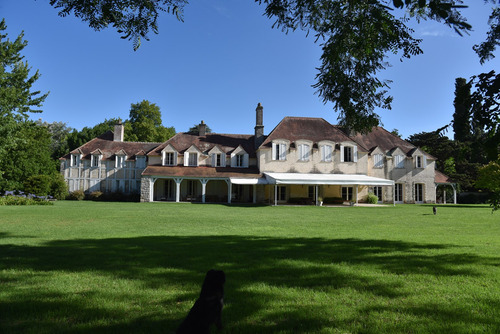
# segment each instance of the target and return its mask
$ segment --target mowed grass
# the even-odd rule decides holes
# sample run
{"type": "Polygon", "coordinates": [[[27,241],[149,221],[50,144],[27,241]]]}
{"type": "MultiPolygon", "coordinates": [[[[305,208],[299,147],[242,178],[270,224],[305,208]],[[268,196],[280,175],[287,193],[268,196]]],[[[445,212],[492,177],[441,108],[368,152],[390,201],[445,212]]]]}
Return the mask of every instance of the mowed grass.
{"type": "Polygon", "coordinates": [[[0,207],[0,333],[172,333],[185,316],[197,297],[206,271],[212,268],[225,270],[227,278],[222,333],[500,333],[500,213],[493,214],[487,206],[439,206],[437,215],[433,216],[431,206],[408,205],[380,207],[267,207],[155,203],[110,203],[61,201],[52,206],[0,207]]]}

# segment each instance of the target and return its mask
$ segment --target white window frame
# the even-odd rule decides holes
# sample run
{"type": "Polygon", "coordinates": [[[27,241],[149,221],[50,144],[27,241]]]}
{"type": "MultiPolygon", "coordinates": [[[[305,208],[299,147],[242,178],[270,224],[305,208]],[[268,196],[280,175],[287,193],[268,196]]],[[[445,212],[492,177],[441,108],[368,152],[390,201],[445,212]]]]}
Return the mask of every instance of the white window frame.
{"type": "Polygon", "coordinates": [[[273,141],[272,146],[272,160],[277,161],[284,161],[286,160],[287,152],[287,144],[283,143],[276,142],[275,144],[273,141]]]}
{"type": "Polygon", "coordinates": [[[405,167],[405,159],[404,155],[399,154],[394,157],[394,161],[395,165],[394,167],[398,169],[404,169],[405,167]]]}
{"type": "Polygon", "coordinates": [[[324,162],[332,162],[333,146],[328,144],[324,144],[326,145],[322,145],[320,149],[321,151],[321,161],[324,162]]]}
{"type": "Polygon", "coordinates": [[[299,154],[298,160],[301,161],[309,161],[310,159],[310,145],[305,143],[303,143],[298,145],[298,156],[299,154]]]}
{"type": "Polygon", "coordinates": [[[341,162],[356,162],[358,161],[357,156],[357,146],[351,145],[341,145],[340,148],[340,158],[341,162]],[[347,152],[349,152],[350,156],[345,157],[347,152]]]}
{"type": "Polygon", "coordinates": [[[100,166],[100,163],[101,157],[102,156],[93,154],[92,156],[91,154],[91,168],[96,168],[100,166]]]}
{"type": "Polygon", "coordinates": [[[115,162],[115,168],[124,168],[125,166],[126,156],[124,155],[116,155],[115,162]]]}
{"type": "Polygon", "coordinates": [[[70,159],[70,167],[79,167],[81,159],[81,155],[77,154],[71,154],[70,159]]]}
{"type": "Polygon", "coordinates": [[[226,163],[225,160],[225,154],[219,153],[212,153],[211,156],[211,163],[212,167],[225,167],[226,163]]]}
{"type": "Polygon", "coordinates": [[[163,152],[163,161],[162,165],[167,166],[174,166],[178,163],[176,163],[177,159],[177,155],[176,152],[163,152]]]}
{"type": "Polygon", "coordinates": [[[383,154],[375,154],[373,157],[373,168],[382,168],[384,167],[384,163],[383,154]]]}
{"type": "Polygon", "coordinates": [[[249,158],[248,154],[240,151],[240,153],[234,154],[234,152],[231,156],[231,167],[244,168],[248,167],[249,159],[249,158]]]}
{"type": "Polygon", "coordinates": [[[184,166],[188,166],[197,167],[199,162],[198,155],[198,153],[196,152],[185,152],[184,155],[184,166]]]}
{"type": "Polygon", "coordinates": [[[419,155],[415,156],[415,168],[420,169],[424,169],[426,166],[426,157],[423,155],[419,155]]]}

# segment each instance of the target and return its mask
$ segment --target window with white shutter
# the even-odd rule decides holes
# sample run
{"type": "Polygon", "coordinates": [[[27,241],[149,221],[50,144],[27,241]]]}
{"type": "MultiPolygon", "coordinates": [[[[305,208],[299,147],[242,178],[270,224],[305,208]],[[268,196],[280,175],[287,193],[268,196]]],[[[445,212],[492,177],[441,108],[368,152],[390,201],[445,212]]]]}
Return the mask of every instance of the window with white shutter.
{"type": "Polygon", "coordinates": [[[383,168],[384,165],[383,156],[382,154],[375,154],[373,157],[374,168],[383,168]]]}
{"type": "Polygon", "coordinates": [[[332,146],[330,145],[322,145],[321,148],[321,161],[326,162],[331,162],[332,160],[332,146]]]}

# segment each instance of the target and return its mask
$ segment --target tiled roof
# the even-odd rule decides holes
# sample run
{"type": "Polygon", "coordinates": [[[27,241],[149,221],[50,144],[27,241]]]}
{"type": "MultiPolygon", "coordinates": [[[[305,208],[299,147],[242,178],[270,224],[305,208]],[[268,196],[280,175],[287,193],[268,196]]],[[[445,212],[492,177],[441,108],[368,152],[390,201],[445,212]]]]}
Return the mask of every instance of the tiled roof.
{"type": "Polygon", "coordinates": [[[295,117],[285,117],[271,132],[261,146],[270,147],[273,140],[280,139],[285,139],[293,143],[299,140],[309,140],[316,144],[321,141],[326,140],[332,141],[336,143],[350,141],[355,141],[354,139],[349,137],[338,127],[333,125],[321,118],[295,117]]]}
{"type": "Polygon", "coordinates": [[[446,175],[442,173],[437,170],[435,170],[435,183],[441,184],[445,184],[456,183],[452,180],[446,175]]]}
{"type": "Polygon", "coordinates": [[[196,167],[176,166],[149,166],[143,171],[142,175],[147,176],[179,177],[187,177],[225,178],[229,177],[248,178],[258,178],[262,177],[257,168],[242,168],[220,167],[208,167],[200,166],[196,167]]]}
{"type": "Polygon", "coordinates": [[[201,152],[206,154],[213,148],[216,146],[221,149],[224,153],[229,154],[240,146],[248,153],[250,157],[255,157],[254,139],[254,135],[228,134],[221,134],[211,133],[204,136],[198,136],[197,134],[185,133],[178,133],[167,141],[163,143],[147,154],[150,155],[161,155],[161,151],[170,144],[178,153],[182,153],[194,144],[201,152]]]}
{"type": "Polygon", "coordinates": [[[69,159],[71,154],[82,154],[82,159],[89,159],[92,153],[96,154],[100,151],[102,154],[102,160],[112,159],[117,153],[123,151],[127,156],[129,161],[135,159],[135,155],[145,154],[161,144],[159,143],[127,142],[123,142],[113,141],[113,131],[108,131],[102,135],[89,141],[87,143],[72,151],[59,159],[69,159]]]}
{"type": "Polygon", "coordinates": [[[361,143],[371,151],[377,147],[379,147],[382,151],[387,152],[398,147],[407,155],[414,149],[417,147],[410,143],[391,133],[381,127],[374,127],[370,133],[364,134],[357,134],[353,137],[357,143],[361,143]]]}

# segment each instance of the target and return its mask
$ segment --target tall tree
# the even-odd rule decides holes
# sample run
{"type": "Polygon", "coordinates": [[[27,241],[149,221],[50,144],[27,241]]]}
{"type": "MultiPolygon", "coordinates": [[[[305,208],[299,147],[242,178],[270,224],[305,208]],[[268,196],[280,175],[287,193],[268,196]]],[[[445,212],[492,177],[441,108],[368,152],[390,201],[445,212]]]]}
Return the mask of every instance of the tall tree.
{"type": "MultiPolygon", "coordinates": [[[[13,41],[7,38],[5,20],[0,21],[0,187],[3,186],[14,180],[9,180],[13,171],[9,169],[12,164],[11,157],[12,148],[24,145],[27,138],[20,135],[30,112],[42,112],[39,110],[48,94],[42,94],[38,91],[33,91],[32,87],[40,76],[38,70],[32,75],[29,74],[31,69],[21,53],[27,44],[27,41],[23,40],[23,32],[13,41]]],[[[16,166],[17,169],[21,169],[25,166],[21,164],[16,166]]],[[[24,173],[28,171],[20,171],[24,173]]]]}
{"type": "MultiPolygon", "coordinates": [[[[452,28],[460,34],[469,32],[471,28],[459,11],[464,7],[463,0],[253,0],[265,7],[265,15],[275,21],[274,26],[286,32],[302,29],[315,35],[316,39],[323,51],[314,86],[320,98],[325,102],[331,102],[339,115],[339,122],[355,131],[366,131],[379,123],[379,116],[373,111],[378,107],[390,109],[392,98],[388,93],[390,81],[379,79],[380,72],[388,65],[385,58],[388,54],[399,54],[402,59],[423,53],[420,47],[421,40],[414,37],[414,32],[408,25],[409,17],[419,20],[428,19],[439,21],[452,28]],[[401,13],[400,18],[395,15],[401,13]]],[[[188,0],[131,0],[127,1],[97,0],[91,2],[84,0],[50,0],[51,5],[58,9],[61,16],[72,14],[89,23],[96,31],[112,25],[125,38],[133,40],[135,50],[139,46],[141,38],[147,38],[149,31],[158,32],[157,20],[161,12],[173,13],[179,20],[183,20],[183,12],[188,0]]],[[[491,32],[485,45],[477,47],[478,52],[482,52],[481,59],[488,59],[498,43],[498,34],[495,25],[500,16],[495,9],[490,18],[491,32]]],[[[485,3],[496,3],[496,0],[485,0],[485,3]]]]}
{"type": "Polygon", "coordinates": [[[125,129],[130,131],[125,131],[125,139],[129,141],[154,142],[162,142],[167,140],[175,134],[175,130],[173,127],[167,128],[162,125],[161,114],[160,109],[157,105],[146,100],[140,102],[131,104],[129,119],[125,125],[125,129]]]}
{"type": "Polygon", "coordinates": [[[55,161],[51,156],[51,135],[47,128],[42,126],[38,126],[35,122],[27,120],[28,121],[21,121],[16,123],[15,132],[15,140],[11,141],[9,146],[4,149],[0,161],[0,168],[3,172],[3,177],[0,181],[0,190],[23,190],[24,186],[24,181],[33,176],[38,175],[53,175],[56,171],[56,166],[55,161]]]}
{"type": "Polygon", "coordinates": [[[456,141],[465,142],[471,139],[472,132],[471,129],[471,111],[472,107],[471,90],[471,85],[466,79],[462,78],[456,78],[455,83],[455,96],[454,103],[455,111],[453,115],[453,121],[452,121],[454,133],[454,138],[456,141]]]}

